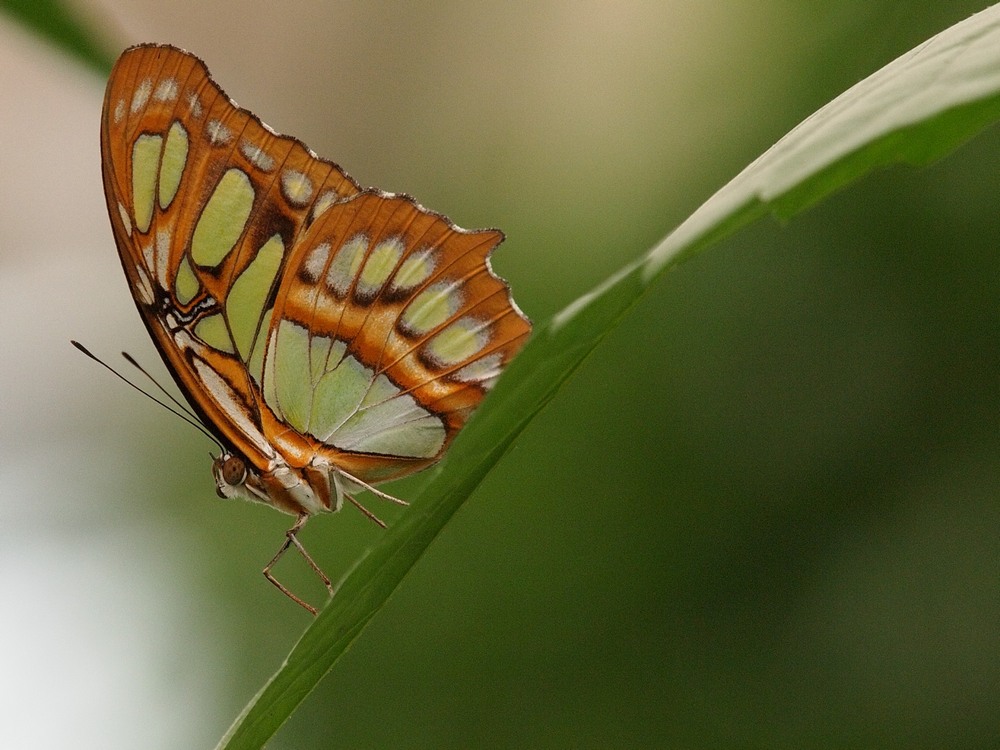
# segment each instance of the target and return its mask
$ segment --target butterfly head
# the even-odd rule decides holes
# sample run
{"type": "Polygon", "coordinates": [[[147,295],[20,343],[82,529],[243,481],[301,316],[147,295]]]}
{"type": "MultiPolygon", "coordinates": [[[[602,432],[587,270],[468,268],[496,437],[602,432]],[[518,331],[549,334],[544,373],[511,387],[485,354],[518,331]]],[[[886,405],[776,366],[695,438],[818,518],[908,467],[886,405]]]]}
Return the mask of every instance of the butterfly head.
{"type": "Polygon", "coordinates": [[[239,498],[253,502],[266,504],[293,515],[312,514],[339,509],[342,502],[337,491],[337,504],[335,508],[330,507],[334,489],[331,485],[335,470],[324,461],[302,468],[292,468],[281,457],[275,457],[266,469],[258,469],[244,457],[225,449],[219,456],[213,458],[212,471],[218,496],[224,499],[239,498]]]}
{"type": "Polygon", "coordinates": [[[224,499],[247,496],[246,482],[249,474],[246,462],[240,457],[225,451],[213,460],[212,471],[215,480],[218,496],[224,499]]]}

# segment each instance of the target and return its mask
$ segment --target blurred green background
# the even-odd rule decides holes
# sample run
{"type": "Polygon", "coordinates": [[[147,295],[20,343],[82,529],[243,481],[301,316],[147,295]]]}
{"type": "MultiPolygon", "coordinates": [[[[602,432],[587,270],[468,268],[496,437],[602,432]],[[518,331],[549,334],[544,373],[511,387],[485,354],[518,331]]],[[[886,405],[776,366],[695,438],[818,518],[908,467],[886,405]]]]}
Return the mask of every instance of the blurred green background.
{"type": "MultiPolygon", "coordinates": [[[[1000,131],[990,130],[930,169],[881,172],[783,226],[763,222],[670,272],[585,365],[461,511],[362,637],[269,748],[489,748],[992,748],[1000,744],[1000,253],[1000,131]]],[[[76,2],[71,6],[109,55],[138,40],[171,42],[201,55],[227,92],[280,131],[297,135],[366,185],[407,192],[465,226],[500,226],[509,238],[493,259],[526,313],[541,322],[648,248],[791,127],[855,82],[986,3],[889,1],[389,3],[76,2]]],[[[308,619],[258,575],[291,520],[265,508],[221,502],[213,495],[206,441],[81,358],[65,341],[77,337],[110,358],[123,347],[161,371],[122,279],[100,192],[97,125],[104,82],[92,71],[0,14],[3,130],[0,208],[0,302],[3,319],[0,564],[5,568],[0,723],[30,747],[210,747],[291,647],[308,619]]],[[[311,522],[301,538],[335,579],[380,531],[349,509],[311,522]]],[[[302,564],[289,556],[279,575],[317,600],[322,591],[302,564]]],[[[404,498],[420,479],[392,486],[404,498]]]]}

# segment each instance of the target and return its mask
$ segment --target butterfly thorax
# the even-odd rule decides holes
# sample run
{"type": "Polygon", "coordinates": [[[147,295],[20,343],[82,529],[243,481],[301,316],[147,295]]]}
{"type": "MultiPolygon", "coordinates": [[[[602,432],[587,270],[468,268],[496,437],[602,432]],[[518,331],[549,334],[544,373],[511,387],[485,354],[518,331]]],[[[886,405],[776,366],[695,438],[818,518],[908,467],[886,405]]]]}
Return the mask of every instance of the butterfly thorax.
{"type": "Polygon", "coordinates": [[[295,515],[320,513],[339,510],[343,503],[344,481],[338,474],[336,469],[318,457],[308,467],[294,468],[280,459],[275,460],[267,470],[260,472],[242,458],[229,452],[224,452],[213,460],[212,471],[218,495],[226,499],[238,498],[269,505],[281,511],[295,515]]]}

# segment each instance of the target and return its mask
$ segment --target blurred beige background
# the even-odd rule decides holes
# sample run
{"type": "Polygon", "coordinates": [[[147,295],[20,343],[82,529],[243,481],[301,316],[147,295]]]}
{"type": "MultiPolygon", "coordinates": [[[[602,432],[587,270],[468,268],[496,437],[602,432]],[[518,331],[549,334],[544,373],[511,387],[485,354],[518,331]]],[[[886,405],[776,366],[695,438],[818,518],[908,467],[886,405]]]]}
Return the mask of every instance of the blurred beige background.
{"type": "MultiPolygon", "coordinates": [[[[750,230],[673,273],[594,357],[474,496],[359,642],[270,747],[987,747],[997,731],[997,383],[996,134],[926,171],[883,174],[780,229],[770,224],[750,230]]],[[[493,260],[527,313],[541,322],[647,249],[778,137],[845,88],[982,4],[747,2],[177,2],[73,1],[113,51],[140,40],[170,42],[199,54],[233,99],[345,167],[360,183],[408,193],[467,227],[500,226],[509,238],[493,260]]],[[[210,481],[207,440],[115,381],[68,346],[73,337],[112,361],[123,348],[162,372],[127,292],[107,222],[100,182],[98,131],[103,81],[0,14],[0,569],[0,745],[7,747],[204,747],[213,744],[291,646],[307,620],[258,575],[288,523],[277,512],[217,501],[210,481]]],[[[342,570],[378,533],[355,513],[311,523],[304,539],[328,572],[342,570]]],[[[309,588],[308,573],[292,567],[283,575],[309,588]]]]}

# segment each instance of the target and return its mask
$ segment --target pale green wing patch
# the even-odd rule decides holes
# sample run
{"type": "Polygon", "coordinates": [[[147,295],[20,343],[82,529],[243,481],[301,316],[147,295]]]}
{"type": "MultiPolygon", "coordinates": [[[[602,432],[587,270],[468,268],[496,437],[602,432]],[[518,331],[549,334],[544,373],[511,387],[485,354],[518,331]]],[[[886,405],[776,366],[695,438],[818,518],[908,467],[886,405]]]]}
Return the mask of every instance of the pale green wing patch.
{"type": "Polygon", "coordinates": [[[282,320],[272,334],[271,343],[265,356],[264,377],[264,390],[265,400],[275,413],[300,433],[307,433],[312,408],[313,384],[304,375],[310,371],[309,360],[309,335],[306,329],[287,320],[282,320]]]}
{"type": "Polygon", "coordinates": [[[200,290],[200,283],[187,257],[183,256],[179,265],[175,280],[174,289],[175,295],[178,301],[181,305],[187,305],[193,300],[200,290]]]}
{"type": "Polygon", "coordinates": [[[331,436],[330,442],[337,447],[353,451],[422,458],[431,458],[437,455],[443,446],[446,435],[444,426],[440,418],[430,413],[418,404],[411,395],[397,393],[398,395],[370,406],[363,406],[331,436]]]}
{"type": "Polygon", "coordinates": [[[266,332],[270,330],[270,323],[273,316],[273,309],[269,309],[264,315],[260,328],[260,333],[255,340],[253,346],[249,360],[247,362],[247,368],[250,375],[254,381],[258,386],[263,382],[264,356],[266,350],[267,342],[266,332]]]}
{"type": "Polygon", "coordinates": [[[308,434],[329,445],[345,450],[415,458],[430,458],[436,456],[444,445],[446,433],[442,420],[418,404],[412,396],[405,394],[384,375],[375,375],[374,371],[346,352],[345,342],[321,336],[312,336],[306,328],[286,319],[280,321],[271,334],[263,366],[264,400],[276,415],[302,434],[308,434]]]}
{"type": "Polygon", "coordinates": [[[136,228],[144,233],[149,230],[153,215],[155,190],[161,150],[163,139],[160,135],[140,135],[134,143],[132,155],[132,187],[133,207],[136,228]]]}
{"type": "Polygon", "coordinates": [[[250,179],[244,171],[231,167],[223,176],[204,207],[193,234],[191,242],[191,256],[195,263],[204,267],[216,267],[234,247],[242,234],[253,207],[255,192],[250,179]]]}
{"type": "Polygon", "coordinates": [[[189,143],[187,131],[180,122],[175,121],[169,129],[163,150],[159,181],[159,204],[162,210],[168,208],[177,193],[187,158],[189,143]]]}
{"type": "Polygon", "coordinates": [[[345,243],[337,252],[327,271],[327,285],[340,297],[344,297],[356,278],[363,262],[368,245],[368,238],[363,234],[357,234],[345,243]]]}
{"type": "Polygon", "coordinates": [[[348,356],[338,362],[336,366],[321,377],[315,387],[313,406],[307,432],[327,443],[345,421],[356,413],[372,384],[374,376],[372,371],[352,356],[348,356]]]}
{"type": "Polygon", "coordinates": [[[260,327],[266,303],[280,269],[284,253],[284,245],[280,235],[275,233],[260,249],[254,259],[233,283],[226,301],[226,311],[236,348],[244,361],[248,361],[259,330],[266,330],[260,327]]]}
{"type": "Polygon", "coordinates": [[[203,318],[195,325],[194,334],[207,345],[220,351],[230,354],[234,353],[232,340],[222,314],[213,314],[203,318]]]}

